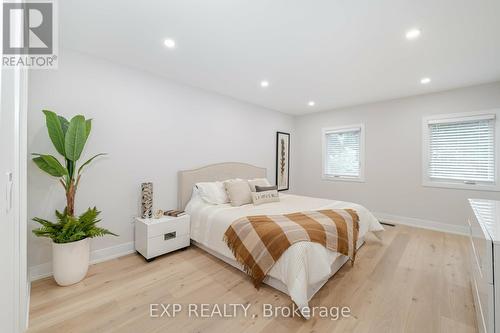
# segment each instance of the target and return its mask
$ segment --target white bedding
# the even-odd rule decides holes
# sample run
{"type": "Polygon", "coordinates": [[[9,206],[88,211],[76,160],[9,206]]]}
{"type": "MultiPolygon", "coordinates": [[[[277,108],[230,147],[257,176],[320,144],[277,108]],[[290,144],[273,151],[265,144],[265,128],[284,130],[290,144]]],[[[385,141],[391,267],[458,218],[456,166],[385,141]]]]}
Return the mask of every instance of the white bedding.
{"type": "MultiPolygon", "coordinates": [[[[233,254],[223,240],[223,235],[231,223],[240,217],[263,214],[270,215],[331,208],[331,209],[352,208],[359,214],[359,239],[363,238],[368,231],[382,231],[383,227],[373,215],[365,208],[357,204],[346,202],[285,194],[280,194],[280,201],[257,206],[249,204],[238,207],[233,207],[228,204],[214,205],[204,202],[194,189],[193,196],[185,210],[191,217],[191,238],[209,249],[234,260],[233,254]]],[[[341,254],[329,250],[319,244],[311,242],[299,242],[291,246],[274,265],[268,275],[282,282],[287,286],[289,295],[299,308],[307,307],[309,301],[313,294],[308,293],[309,287],[332,276],[331,265],[341,254]]]]}

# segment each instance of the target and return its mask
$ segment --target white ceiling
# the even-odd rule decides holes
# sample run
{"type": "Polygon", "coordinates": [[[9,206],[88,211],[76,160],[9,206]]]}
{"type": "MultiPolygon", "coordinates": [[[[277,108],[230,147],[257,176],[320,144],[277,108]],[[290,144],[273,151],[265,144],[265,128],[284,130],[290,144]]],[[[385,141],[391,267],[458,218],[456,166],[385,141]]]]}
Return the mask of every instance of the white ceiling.
{"type": "Polygon", "coordinates": [[[499,80],[500,76],[500,0],[333,0],[179,0],[175,1],[101,0],[59,0],[61,46],[94,55],[161,75],[188,85],[198,87],[286,113],[301,114],[352,105],[444,90],[499,80]],[[419,27],[423,33],[419,39],[410,42],[404,38],[405,32],[412,27],[419,27]],[[174,50],[167,49],[162,42],[168,37],[175,39],[177,46],[174,50]],[[431,77],[433,82],[424,86],[418,81],[425,76],[431,77]],[[258,83],[265,78],[271,85],[264,90],[258,83]],[[316,107],[307,107],[308,100],[316,101],[316,107]]]}

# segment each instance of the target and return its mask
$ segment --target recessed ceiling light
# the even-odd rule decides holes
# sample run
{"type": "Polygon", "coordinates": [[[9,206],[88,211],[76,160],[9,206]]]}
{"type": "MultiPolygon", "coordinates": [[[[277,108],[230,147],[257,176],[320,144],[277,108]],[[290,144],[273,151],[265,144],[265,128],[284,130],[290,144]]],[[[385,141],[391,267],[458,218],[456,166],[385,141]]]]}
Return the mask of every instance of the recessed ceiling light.
{"type": "Polygon", "coordinates": [[[264,80],[260,82],[261,87],[267,87],[269,86],[269,82],[265,80],[264,80]]]}
{"type": "Polygon", "coordinates": [[[311,106],[315,106],[315,102],[313,101],[309,101],[308,104],[308,106],[313,107],[311,106]]]}
{"type": "Polygon", "coordinates": [[[422,84],[427,84],[431,82],[431,79],[427,77],[423,78],[420,80],[421,85],[422,84]]]}
{"type": "Polygon", "coordinates": [[[406,39],[411,40],[416,39],[421,35],[421,31],[418,29],[412,29],[406,32],[406,39]]]}
{"type": "Polygon", "coordinates": [[[173,49],[171,48],[175,48],[176,44],[175,40],[168,38],[164,40],[164,45],[168,48],[173,49]]]}

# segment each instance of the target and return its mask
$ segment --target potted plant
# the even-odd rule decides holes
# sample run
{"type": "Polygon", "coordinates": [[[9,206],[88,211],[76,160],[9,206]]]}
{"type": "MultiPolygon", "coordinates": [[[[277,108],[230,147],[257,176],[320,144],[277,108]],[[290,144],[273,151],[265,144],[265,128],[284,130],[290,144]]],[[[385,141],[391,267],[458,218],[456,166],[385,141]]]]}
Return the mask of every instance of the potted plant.
{"type": "Polygon", "coordinates": [[[56,150],[64,159],[64,165],[55,157],[51,155],[34,153],[33,161],[43,171],[56,178],[65,190],[66,200],[66,206],[63,212],[55,211],[57,221],[53,222],[39,218],[32,218],[42,226],[32,231],[36,236],[52,238],[52,246],[53,276],[57,283],[62,286],[70,285],[81,281],[88,271],[90,252],[89,238],[107,235],[117,235],[97,225],[100,212],[95,208],[90,208],[79,216],[75,216],[75,195],[81,179],[82,171],[96,158],[105,154],[101,153],[92,157],[77,168],[77,164],[91,130],[91,119],[86,119],[81,115],[74,116],[70,121],[49,110],[43,110],[45,118],[49,136],[56,150]]]}

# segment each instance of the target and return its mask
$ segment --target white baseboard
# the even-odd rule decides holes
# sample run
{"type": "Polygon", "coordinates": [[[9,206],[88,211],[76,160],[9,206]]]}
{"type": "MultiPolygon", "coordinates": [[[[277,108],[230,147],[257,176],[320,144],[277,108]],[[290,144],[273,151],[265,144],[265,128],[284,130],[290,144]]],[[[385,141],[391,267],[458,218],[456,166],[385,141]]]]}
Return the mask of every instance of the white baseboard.
{"type": "Polygon", "coordinates": [[[414,227],[427,229],[449,233],[461,235],[468,235],[467,227],[464,225],[454,225],[433,221],[415,218],[399,216],[390,214],[382,213],[376,213],[372,213],[382,222],[405,225],[414,227]]]}
{"type": "MultiPolygon", "coordinates": [[[[129,242],[106,248],[92,251],[90,255],[90,264],[94,264],[109,260],[133,253],[135,252],[134,242],[129,242]]],[[[29,268],[29,273],[30,281],[34,281],[43,278],[48,277],[52,275],[52,262],[42,264],[33,266],[29,268]]]]}
{"type": "Polygon", "coordinates": [[[109,260],[130,254],[135,252],[134,242],[129,242],[106,248],[92,251],[91,254],[91,264],[94,264],[109,260]]]}
{"type": "Polygon", "coordinates": [[[51,276],[52,274],[52,265],[49,261],[49,263],[45,263],[29,267],[28,269],[29,273],[29,277],[30,281],[34,281],[40,279],[51,276]]]}

